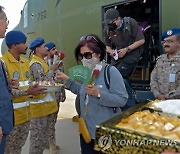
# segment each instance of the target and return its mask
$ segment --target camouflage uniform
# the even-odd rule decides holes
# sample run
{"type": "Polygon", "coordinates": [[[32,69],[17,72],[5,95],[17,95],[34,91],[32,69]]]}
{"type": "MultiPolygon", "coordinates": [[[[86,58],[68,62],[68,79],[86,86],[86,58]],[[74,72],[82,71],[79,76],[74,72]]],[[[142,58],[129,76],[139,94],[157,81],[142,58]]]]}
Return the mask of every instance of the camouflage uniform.
{"type": "MultiPolygon", "coordinates": [[[[5,154],[21,154],[21,150],[25,143],[28,135],[29,133],[30,126],[30,122],[25,122],[25,123],[18,125],[14,126],[13,130],[8,136],[7,134],[6,143],[5,150],[5,154]]],[[[14,98],[15,97],[27,95],[27,90],[21,90],[15,89],[11,89],[11,92],[14,98]]],[[[7,72],[6,73],[7,75],[7,72]]]]}
{"type": "Polygon", "coordinates": [[[154,69],[151,74],[151,80],[150,87],[151,85],[151,90],[155,96],[156,97],[159,95],[157,94],[162,94],[167,96],[171,98],[180,98],[180,51],[176,53],[176,54],[173,58],[169,59],[167,58],[167,54],[164,54],[159,57],[158,58],[156,65],[154,69]],[[175,82],[169,82],[169,78],[170,74],[175,74],[175,82]]]}
{"type": "MultiPolygon", "coordinates": [[[[24,145],[26,141],[29,131],[30,127],[30,122],[27,122],[16,126],[14,126],[13,131],[7,136],[5,150],[5,154],[21,154],[21,149],[24,145]]],[[[27,93],[27,91],[25,90],[12,89],[11,91],[12,95],[16,97],[16,96],[20,96],[28,94],[27,93]]]]}
{"type": "MultiPolygon", "coordinates": [[[[52,136],[55,136],[55,130],[54,125],[55,127],[54,114],[56,113],[52,113],[52,114],[45,116],[37,118],[35,118],[31,119],[30,136],[30,149],[29,154],[43,154],[43,152],[46,147],[49,137],[49,129],[53,129],[52,132],[53,132],[52,136]]],[[[42,67],[39,63],[34,63],[31,67],[30,66],[31,74],[34,78],[34,80],[38,82],[39,81],[53,81],[54,71],[50,70],[49,71],[47,75],[44,74],[44,71],[42,67]]],[[[55,142],[54,140],[53,142],[55,142]]]]}
{"type": "Polygon", "coordinates": [[[30,122],[25,122],[27,123],[24,123],[20,125],[14,126],[14,128],[12,132],[8,135],[6,141],[5,154],[21,154],[21,148],[23,147],[25,143],[29,132],[30,122]]]}
{"type": "MultiPolygon", "coordinates": [[[[65,96],[66,96],[64,87],[61,87],[61,89],[59,89],[59,91],[55,93],[57,104],[58,102],[58,110],[55,114],[54,112],[50,117],[49,115],[49,120],[48,118],[49,122],[53,125],[49,125],[48,130],[48,142],[46,143],[46,147],[49,148],[49,145],[55,147],[56,147],[56,143],[55,130],[55,126],[57,119],[58,114],[60,106],[60,102],[64,102],[66,98],[65,96]]],[[[62,67],[60,67],[58,71],[63,72],[64,72],[64,68],[62,67]]],[[[61,82],[62,84],[62,81],[61,82]]]]}

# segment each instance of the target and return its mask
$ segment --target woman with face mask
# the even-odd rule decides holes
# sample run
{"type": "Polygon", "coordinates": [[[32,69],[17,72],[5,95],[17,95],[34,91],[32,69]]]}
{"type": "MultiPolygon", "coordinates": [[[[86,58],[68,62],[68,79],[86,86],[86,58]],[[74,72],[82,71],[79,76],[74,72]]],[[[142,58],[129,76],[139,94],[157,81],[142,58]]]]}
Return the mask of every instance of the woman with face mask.
{"type": "Polygon", "coordinates": [[[75,57],[77,61],[81,61],[83,65],[88,67],[92,70],[98,66],[102,66],[97,76],[92,84],[86,85],[79,83],[74,80],[69,78],[68,76],[61,72],[56,74],[56,79],[60,79],[64,81],[66,87],[72,92],[80,96],[80,114],[79,116],[83,118],[87,127],[87,129],[90,135],[90,141],[87,143],[83,137],[85,136],[80,135],[80,139],[81,149],[82,154],[90,154],[99,153],[94,151],[94,143],[95,137],[96,125],[101,123],[111,118],[115,115],[122,112],[121,109],[126,103],[128,97],[122,77],[118,70],[112,65],[109,70],[110,72],[110,88],[107,88],[104,78],[104,72],[106,64],[103,59],[104,59],[106,52],[106,48],[104,44],[97,35],[92,34],[85,36],[81,37],[80,41],[75,49],[75,57]],[[116,108],[116,112],[114,112],[113,108],[116,108]]]}

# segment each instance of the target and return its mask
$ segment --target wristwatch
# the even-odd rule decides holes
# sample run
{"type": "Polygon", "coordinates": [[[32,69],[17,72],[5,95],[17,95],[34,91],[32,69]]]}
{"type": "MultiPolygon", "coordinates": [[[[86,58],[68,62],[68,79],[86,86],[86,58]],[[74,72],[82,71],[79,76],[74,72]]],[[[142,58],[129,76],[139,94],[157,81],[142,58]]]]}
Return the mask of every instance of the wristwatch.
{"type": "Polygon", "coordinates": [[[128,45],[127,49],[127,53],[129,53],[131,50],[128,45]]]}
{"type": "Polygon", "coordinates": [[[100,92],[97,96],[98,98],[102,97],[100,95],[100,92]]]}

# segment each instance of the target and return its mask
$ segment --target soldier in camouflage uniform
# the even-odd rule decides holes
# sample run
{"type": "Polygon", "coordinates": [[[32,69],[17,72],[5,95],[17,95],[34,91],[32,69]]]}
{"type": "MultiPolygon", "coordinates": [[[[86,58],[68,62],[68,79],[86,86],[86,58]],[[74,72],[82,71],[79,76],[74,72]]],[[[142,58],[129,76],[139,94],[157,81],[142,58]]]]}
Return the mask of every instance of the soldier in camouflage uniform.
{"type": "MultiPolygon", "coordinates": [[[[55,129],[55,125],[57,120],[57,116],[59,111],[60,102],[64,102],[66,98],[64,86],[63,88],[62,86],[60,90],[59,88],[59,91],[55,93],[56,97],[56,100],[58,104],[58,110],[55,114],[54,112],[51,118],[53,118],[48,120],[52,121],[52,125],[49,125],[49,127],[47,131],[47,133],[49,136],[48,142],[47,144],[47,148],[50,148],[50,153],[55,154],[53,153],[58,153],[59,149],[60,149],[59,146],[56,145],[55,129]]],[[[47,47],[49,52],[47,58],[47,62],[49,66],[49,67],[53,65],[53,61],[55,52],[57,52],[56,45],[52,42],[50,42],[46,44],[46,48],[47,47]]],[[[63,63],[60,67],[59,65],[58,71],[63,72],[64,72],[64,70],[63,63]]]]}
{"type": "Polygon", "coordinates": [[[150,87],[151,85],[151,90],[157,99],[162,100],[173,98],[175,98],[180,99],[180,28],[174,28],[172,29],[167,31],[163,33],[162,38],[162,44],[166,54],[164,54],[159,57],[158,57],[156,65],[154,69],[151,74],[151,80],[150,87]]]}
{"type": "MultiPolygon", "coordinates": [[[[46,43],[46,47],[48,48],[49,54],[48,52],[47,62],[50,67],[53,63],[53,58],[56,51],[57,53],[56,45],[52,42],[48,42],[50,43],[46,43]]],[[[66,98],[65,90],[64,87],[62,87],[59,92],[56,93],[56,99],[59,107],[59,103],[61,102],[64,102],[66,98]]],[[[58,71],[63,72],[64,72],[64,68],[63,64],[61,64],[58,69],[58,71]]],[[[61,83],[63,83],[62,80],[61,83]]]]}
{"type": "Polygon", "coordinates": [[[6,71],[8,78],[15,78],[19,80],[19,90],[15,89],[12,89],[13,99],[13,104],[15,120],[15,126],[13,130],[7,137],[5,152],[7,154],[20,154],[22,146],[24,145],[29,132],[30,122],[29,122],[31,117],[30,114],[29,105],[30,95],[37,95],[37,94],[42,92],[42,90],[36,86],[29,87],[28,82],[30,78],[29,63],[26,59],[20,56],[21,54],[25,54],[27,50],[26,38],[25,34],[20,31],[9,31],[5,37],[5,41],[9,49],[5,53],[2,57],[3,63],[4,61],[6,71]]]}
{"type": "MultiPolygon", "coordinates": [[[[46,148],[46,144],[48,143],[49,136],[48,132],[47,134],[49,128],[54,129],[55,120],[54,117],[54,113],[57,113],[58,109],[58,107],[57,103],[55,99],[55,93],[51,94],[52,93],[47,93],[46,95],[42,97],[38,96],[38,101],[31,102],[30,104],[31,116],[32,114],[30,133],[30,149],[29,153],[32,154],[43,154],[44,149],[46,148]]],[[[44,59],[48,54],[48,51],[46,46],[45,45],[44,39],[40,38],[38,38],[32,42],[29,48],[33,51],[33,55],[32,59],[30,63],[30,69],[33,80],[37,82],[42,81],[53,81],[54,74],[55,72],[58,68],[58,63],[54,64],[49,68],[44,59]]]]}

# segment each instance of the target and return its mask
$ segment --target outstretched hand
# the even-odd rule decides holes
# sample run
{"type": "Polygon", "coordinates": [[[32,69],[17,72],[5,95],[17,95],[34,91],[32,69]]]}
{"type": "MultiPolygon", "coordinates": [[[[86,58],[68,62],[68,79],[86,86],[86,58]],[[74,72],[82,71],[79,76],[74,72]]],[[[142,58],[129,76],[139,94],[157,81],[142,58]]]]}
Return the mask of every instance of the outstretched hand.
{"type": "Polygon", "coordinates": [[[165,100],[168,99],[168,96],[161,94],[160,93],[157,97],[157,99],[161,100],[165,100]]]}
{"type": "Polygon", "coordinates": [[[69,76],[68,76],[62,72],[57,72],[55,75],[54,79],[56,80],[60,80],[67,81],[69,78],[69,76]]]}
{"type": "Polygon", "coordinates": [[[45,93],[45,90],[48,90],[45,88],[40,88],[39,89],[38,84],[39,83],[35,84],[29,87],[28,92],[27,91],[28,95],[32,95],[36,96],[36,95],[45,93]]]}
{"type": "Polygon", "coordinates": [[[9,81],[9,85],[11,89],[18,89],[19,87],[19,82],[17,78],[11,78],[9,81]]]}

